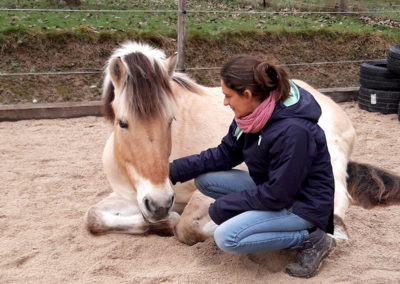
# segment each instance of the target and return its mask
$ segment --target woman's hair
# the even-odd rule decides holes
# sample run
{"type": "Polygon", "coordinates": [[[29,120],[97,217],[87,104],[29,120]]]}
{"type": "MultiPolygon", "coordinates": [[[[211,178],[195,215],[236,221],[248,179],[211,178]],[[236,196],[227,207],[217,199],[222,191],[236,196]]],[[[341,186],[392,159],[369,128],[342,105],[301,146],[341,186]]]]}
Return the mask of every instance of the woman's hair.
{"type": "Polygon", "coordinates": [[[225,64],[222,68],[220,74],[225,85],[229,88],[235,91],[241,96],[246,89],[251,91],[253,96],[261,101],[268,97],[271,91],[276,90],[275,99],[278,103],[279,99],[283,101],[288,98],[290,90],[290,85],[287,72],[284,68],[265,60],[261,60],[251,55],[241,55],[234,58],[225,64]]]}

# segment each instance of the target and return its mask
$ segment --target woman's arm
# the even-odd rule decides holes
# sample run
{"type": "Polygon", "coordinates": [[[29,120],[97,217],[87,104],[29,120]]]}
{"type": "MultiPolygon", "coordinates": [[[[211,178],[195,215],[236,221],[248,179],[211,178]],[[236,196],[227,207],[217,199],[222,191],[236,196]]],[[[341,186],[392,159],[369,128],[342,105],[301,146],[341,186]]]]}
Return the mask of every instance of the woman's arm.
{"type": "Polygon", "coordinates": [[[180,182],[184,182],[194,178],[204,173],[213,171],[228,170],[240,164],[243,160],[242,152],[243,138],[237,140],[234,134],[237,127],[236,122],[233,121],[226,136],[222,140],[219,146],[205,150],[198,154],[185,157],[175,160],[170,165],[170,178],[172,183],[180,182]]]}

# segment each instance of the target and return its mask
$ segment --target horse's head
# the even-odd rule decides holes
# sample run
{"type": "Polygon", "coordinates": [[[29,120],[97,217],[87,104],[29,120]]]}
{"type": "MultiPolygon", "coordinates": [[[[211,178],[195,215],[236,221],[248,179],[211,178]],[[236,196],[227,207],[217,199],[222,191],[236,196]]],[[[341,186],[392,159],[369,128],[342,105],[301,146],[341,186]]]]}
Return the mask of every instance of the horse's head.
{"type": "Polygon", "coordinates": [[[162,51],[155,49],[143,44],[127,43],[114,52],[107,64],[106,75],[103,88],[104,110],[105,117],[113,123],[114,131],[114,156],[119,170],[124,172],[136,194],[137,201],[144,217],[150,222],[156,222],[167,217],[174,203],[174,193],[169,181],[169,158],[171,151],[171,126],[174,116],[174,99],[171,87],[171,80],[176,64],[176,56],[174,55],[167,59],[162,51]]]}

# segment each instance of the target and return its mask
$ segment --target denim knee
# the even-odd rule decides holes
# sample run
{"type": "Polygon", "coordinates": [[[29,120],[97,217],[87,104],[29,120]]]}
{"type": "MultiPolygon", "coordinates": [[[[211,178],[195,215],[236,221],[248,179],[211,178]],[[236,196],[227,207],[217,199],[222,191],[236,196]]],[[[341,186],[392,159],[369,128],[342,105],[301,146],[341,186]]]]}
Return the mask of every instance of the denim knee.
{"type": "Polygon", "coordinates": [[[218,226],[214,233],[214,240],[217,246],[223,251],[227,253],[234,254],[238,254],[237,248],[238,244],[234,239],[235,239],[231,232],[227,232],[221,225],[219,226],[218,226]]]}
{"type": "Polygon", "coordinates": [[[209,196],[210,193],[208,189],[208,186],[207,179],[203,177],[207,175],[205,174],[203,174],[194,179],[194,183],[196,187],[199,191],[205,195],[209,196]]]}

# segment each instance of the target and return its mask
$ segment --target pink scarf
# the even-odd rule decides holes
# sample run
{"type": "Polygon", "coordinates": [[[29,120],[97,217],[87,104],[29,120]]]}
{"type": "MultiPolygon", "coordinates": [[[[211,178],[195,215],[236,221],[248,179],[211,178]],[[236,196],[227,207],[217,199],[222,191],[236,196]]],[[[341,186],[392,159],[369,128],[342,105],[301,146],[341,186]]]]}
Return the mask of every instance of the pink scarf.
{"type": "Polygon", "coordinates": [[[273,112],[276,105],[275,96],[275,91],[271,91],[269,97],[264,100],[254,111],[246,116],[238,118],[235,117],[235,120],[238,126],[242,129],[244,133],[256,133],[260,131],[265,125],[270,118],[273,112]]]}

